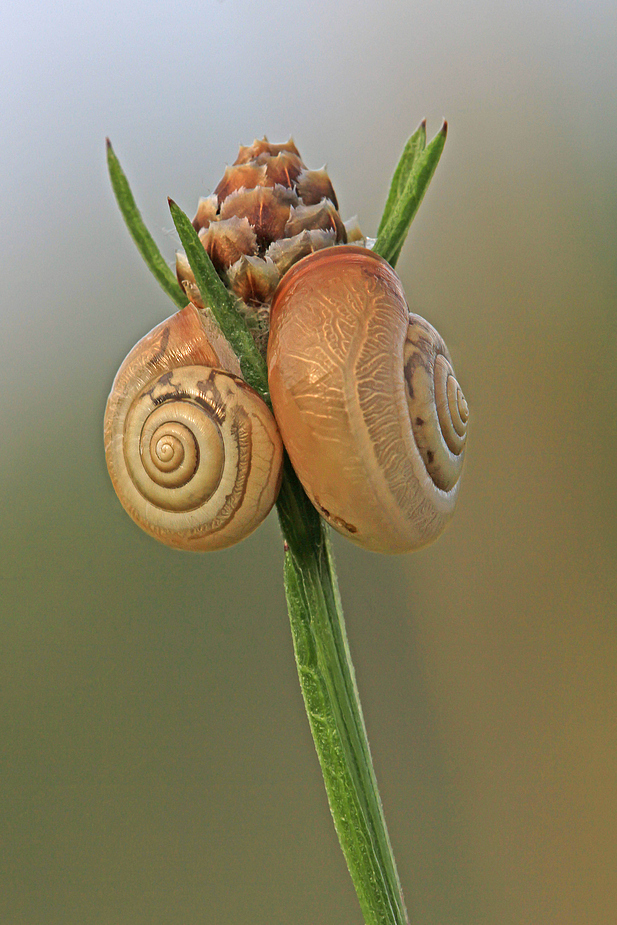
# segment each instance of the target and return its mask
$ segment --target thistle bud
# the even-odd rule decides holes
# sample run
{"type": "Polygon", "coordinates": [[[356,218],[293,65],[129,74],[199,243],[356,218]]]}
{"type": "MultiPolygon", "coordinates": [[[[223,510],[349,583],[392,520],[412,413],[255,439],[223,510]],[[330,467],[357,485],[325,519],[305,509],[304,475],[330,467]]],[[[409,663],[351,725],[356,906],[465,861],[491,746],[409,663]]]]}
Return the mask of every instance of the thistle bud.
{"type": "MultiPolygon", "coordinates": [[[[313,251],[347,242],[347,230],[339,214],[336,196],[326,170],[308,170],[292,140],[282,144],[270,144],[265,137],[249,146],[241,146],[235,163],[227,167],[213,194],[200,200],[193,224],[218,273],[229,289],[243,301],[257,342],[263,349],[267,340],[269,305],[280,279],[295,262],[313,251]]],[[[178,253],[176,267],[178,279],[192,301],[200,305],[200,298],[191,269],[184,255],[178,253]]]]}

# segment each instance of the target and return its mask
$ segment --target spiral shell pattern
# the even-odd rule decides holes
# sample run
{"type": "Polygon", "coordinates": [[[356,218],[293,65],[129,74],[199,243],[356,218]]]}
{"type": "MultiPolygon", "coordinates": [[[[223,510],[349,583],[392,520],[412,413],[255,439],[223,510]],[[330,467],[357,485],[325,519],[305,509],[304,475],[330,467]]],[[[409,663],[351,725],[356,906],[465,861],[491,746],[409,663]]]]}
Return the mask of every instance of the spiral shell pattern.
{"type": "Polygon", "coordinates": [[[239,376],[203,362],[217,358],[200,331],[196,308],[190,306],[154,330],[130,353],[118,374],[108,402],[105,421],[106,459],[114,487],[126,511],[146,532],[172,547],[191,550],[222,549],[237,542],[254,530],[272,508],[281,484],[283,445],[274,418],[261,398],[239,376]],[[187,331],[189,345],[196,325],[195,344],[187,353],[187,331]]]}
{"type": "Polygon", "coordinates": [[[462,469],[469,410],[462,391],[455,377],[446,346],[439,334],[430,324],[418,315],[411,314],[404,349],[404,372],[410,420],[416,444],[433,483],[444,492],[452,491],[459,479],[462,469]]]}

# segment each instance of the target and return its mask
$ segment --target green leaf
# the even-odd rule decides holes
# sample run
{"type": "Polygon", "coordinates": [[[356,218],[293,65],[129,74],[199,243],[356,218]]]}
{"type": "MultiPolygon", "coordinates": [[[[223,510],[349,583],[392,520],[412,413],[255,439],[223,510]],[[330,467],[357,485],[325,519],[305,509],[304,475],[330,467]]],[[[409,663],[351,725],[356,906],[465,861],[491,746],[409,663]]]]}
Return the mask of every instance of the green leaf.
{"type": "Polygon", "coordinates": [[[397,261],[411,224],[432,178],[444,147],[447,133],[447,124],[445,120],[441,129],[426,147],[421,147],[422,135],[422,124],[407,143],[394,175],[383,218],[380,224],[377,239],[373,249],[394,267],[397,261]]]}
{"type": "Polygon", "coordinates": [[[388,196],[378,231],[378,238],[386,225],[403,192],[418,155],[426,148],[426,120],[423,120],[406,144],[392,179],[388,196]]]}
{"type": "Polygon", "coordinates": [[[266,364],[255,343],[244,318],[237,308],[235,299],[220,279],[189,218],[173,200],[169,199],[170,211],[205,306],[210,309],[223,334],[238,357],[244,378],[262,397],[269,405],[269,395],[266,364]]]}
{"type": "Polygon", "coordinates": [[[112,187],[119,207],[130,233],[147,265],[163,289],[179,308],[184,308],[188,302],[187,297],[171,269],[167,264],[154,240],[147,229],[135,202],[127,179],[108,139],[107,140],[107,161],[112,187]]]}

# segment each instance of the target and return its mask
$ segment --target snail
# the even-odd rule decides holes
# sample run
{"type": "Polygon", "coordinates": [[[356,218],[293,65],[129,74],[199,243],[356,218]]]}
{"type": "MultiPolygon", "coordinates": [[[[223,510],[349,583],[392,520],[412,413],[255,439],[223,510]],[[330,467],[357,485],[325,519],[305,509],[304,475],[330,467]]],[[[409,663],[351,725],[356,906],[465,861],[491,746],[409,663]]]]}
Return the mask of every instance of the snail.
{"type": "Polygon", "coordinates": [[[469,409],[455,377],[448,351],[441,337],[429,323],[409,311],[401,283],[388,263],[369,249],[353,246],[335,246],[306,256],[290,269],[277,288],[271,307],[268,352],[268,373],[273,410],[290,460],[311,501],[333,528],[364,548],[387,553],[405,552],[429,544],[440,534],[452,514],[459,487],[469,409]]]}
{"type": "Polygon", "coordinates": [[[146,532],[172,547],[189,550],[210,550],[228,547],[252,532],[265,518],[276,500],[282,477],[283,447],[275,420],[262,398],[241,378],[237,359],[207,313],[190,304],[157,326],[133,348],[118,371],[105,409],[104,438],[107,464],[114,488],[127,512],[146,532]]]}

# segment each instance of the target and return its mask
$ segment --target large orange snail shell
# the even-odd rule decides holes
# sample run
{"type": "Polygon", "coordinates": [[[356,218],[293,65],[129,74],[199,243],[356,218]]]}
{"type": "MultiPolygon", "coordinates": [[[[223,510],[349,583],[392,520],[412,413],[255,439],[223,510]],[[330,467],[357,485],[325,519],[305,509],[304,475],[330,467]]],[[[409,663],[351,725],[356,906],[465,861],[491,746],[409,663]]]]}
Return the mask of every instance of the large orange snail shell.
{"type": "Polygon", "coordinates": [[[384,260],[366,248],[343,245],[316,252],[296,263],[280,283],[272,303],[268,352],[269,385],[275,416],[292,464],[312,502],[331,525],[355,543],[375,551],[394,553],[419,548],[435,540],[452,515],[463,462],[468,410],[443,340],[427,321],[410,312],[398,276],[384,260]]]}

